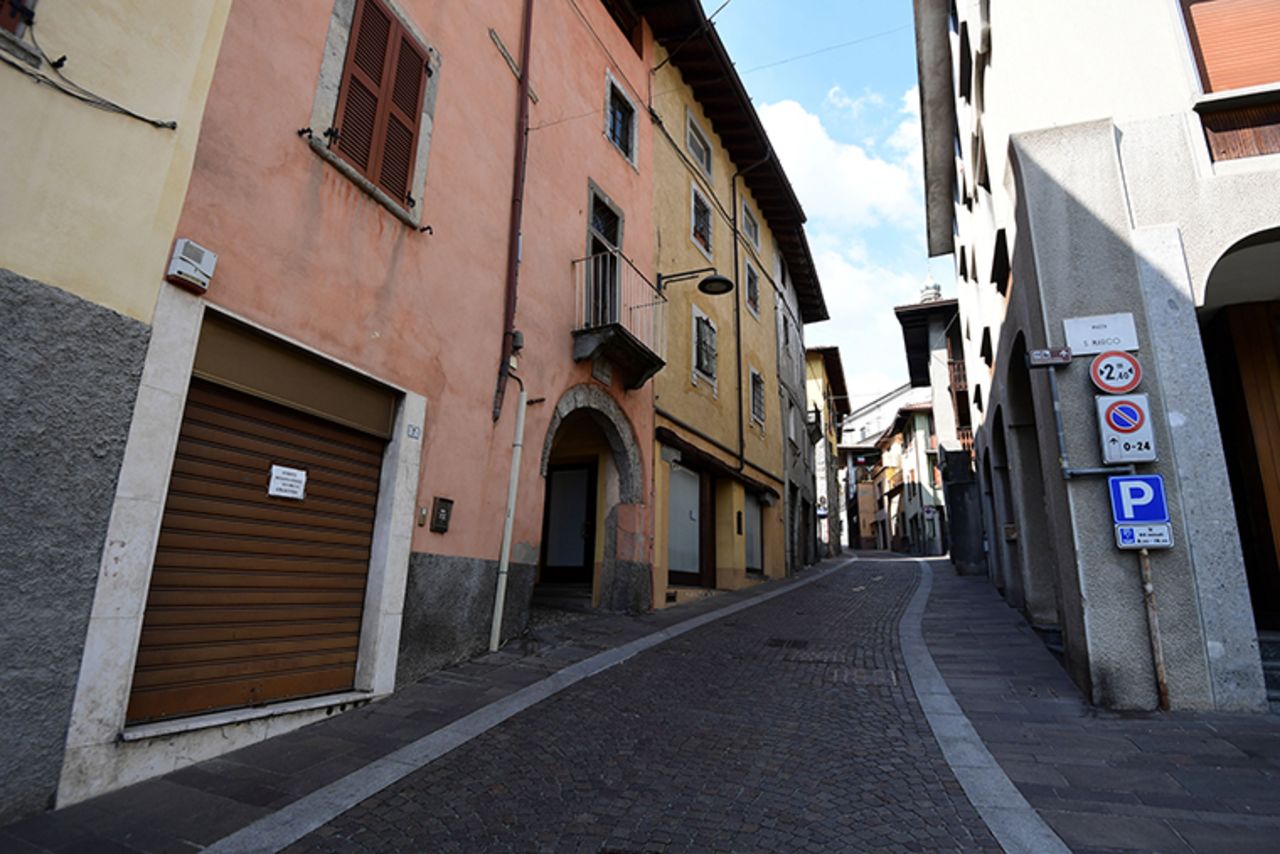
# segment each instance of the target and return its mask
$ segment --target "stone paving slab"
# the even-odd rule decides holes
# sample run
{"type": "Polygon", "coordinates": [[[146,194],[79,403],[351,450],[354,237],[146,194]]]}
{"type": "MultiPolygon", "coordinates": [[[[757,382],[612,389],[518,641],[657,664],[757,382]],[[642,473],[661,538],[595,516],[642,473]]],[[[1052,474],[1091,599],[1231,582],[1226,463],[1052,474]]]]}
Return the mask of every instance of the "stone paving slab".
{"type": "Polygon", "coordinates": [[[1065,671],[1017,611],[1007,606],[985,578],[957,577],[945,562],[934,562],[934,589],[924,616],[925,637],[936,662],[954,696],[1002,768],[1026,799],[1074,850],[1206,852],[1280,851],[1280,716],[1142,712],[1120,713],[1091,709],[1065,671]]]}

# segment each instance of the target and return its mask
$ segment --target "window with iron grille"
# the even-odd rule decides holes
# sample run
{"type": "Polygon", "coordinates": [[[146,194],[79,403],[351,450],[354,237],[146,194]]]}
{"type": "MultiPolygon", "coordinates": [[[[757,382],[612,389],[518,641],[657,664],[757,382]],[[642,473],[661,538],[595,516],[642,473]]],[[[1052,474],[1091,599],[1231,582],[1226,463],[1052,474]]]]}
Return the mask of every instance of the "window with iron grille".
{"type": "Polygon", "coordinates": [[[692,189],[691,214],[691,239],[710,259],[712,251],[712,227],[711,208],[709,203],[695,185],[692,189]]]}
{"type": "Polygon", "coordinates": [[[412,197],[430,54],[382,0],[356,0],[333,127],[329,135],[331,150],[402,208],[413,208],[417,201],[412,197]]]}
{"type": "Polygon", "coordinates": [[[760,248],[760,230],[758,222],[744,201],[742,211],[742,228],[743,232],[754,247],[760,248]]]}
{"type": "Polygon", "coordinates": [[[709,178],[712,171],[712,151],[710,143],[705,135],[695,121],[691,114],[687,118],[687,148],[692,158],[709,178]]]}
{"type": "Polygon", "coordinates": [[[629,161],[634,161],[635,147],[635,108],[617,84],[610,79],[606,120],[606,136],[629,161]]]}
{"type": "Polygon", "coordinates": [[[751,416],[754,421],[762,425],[765,421],[765,384],[763,376],[757,371],[752,369],[750,375],[751,407],[751,416]]]}
{"type": "Polygon", "coordinates": [[[717,333],[714,325],[708,317],[695,312],[695,333],[694,337],[695,359],[695,371],[708,379],[714,380],[716,376],[717,351],[716,340],[717,333]]]}
{"type": "Polygon", "coordinates": [[[749,263],[746,264],[746,299],[749,309],[758,316],[760,301],[760,288],[759,275],[755,268],[749,263]]]}

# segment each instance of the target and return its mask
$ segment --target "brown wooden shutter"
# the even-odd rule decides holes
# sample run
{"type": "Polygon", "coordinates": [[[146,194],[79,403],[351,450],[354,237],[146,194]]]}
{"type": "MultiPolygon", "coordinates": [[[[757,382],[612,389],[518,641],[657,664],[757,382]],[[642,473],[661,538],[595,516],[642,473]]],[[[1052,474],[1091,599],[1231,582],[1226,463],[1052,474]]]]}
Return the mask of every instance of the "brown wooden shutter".
{"type": "Polygon", "coordinates": [[[1218,92],[1280,82],[1280,3],[1275,0],[1183,0],[1190,34],[1205,91],[1218,92]]]}
{"type": "Polygon", "coordinates": [[[353,19],[352,30],[337,109],[337,149],[347,161],[401,204],[407,204],[411,187],[425,87],[426,53],[379,0],[358,0],[353,19]]]}
{"type": "Polygon", "coordinates": [[[405,32],[400,31],[394,62],[394,73],[389,81],[390,96],[386,101],[386,117],[384,141],[379,168],[379,183],[388,194],[400,201],[407,200],[410,193],[423,94],[426,58],[405,32]]]}
{"type": "Polygon", "coordinates": [[[353,686],[384,442],[379,438],[199,379],[192,379],[166,502],[142,629],[127,720],[136,723],[348,690],[353,686]],[[300,500],[267,496],[271,464],[306,470],[305,498],[300,500]]]}
{"type": "Polygon", "coordinates": [[[351,164],[368,178],[373,165],[387,50],[393,20],[376,0],[357,0],[337,111],[337,148],[351,164]]]}

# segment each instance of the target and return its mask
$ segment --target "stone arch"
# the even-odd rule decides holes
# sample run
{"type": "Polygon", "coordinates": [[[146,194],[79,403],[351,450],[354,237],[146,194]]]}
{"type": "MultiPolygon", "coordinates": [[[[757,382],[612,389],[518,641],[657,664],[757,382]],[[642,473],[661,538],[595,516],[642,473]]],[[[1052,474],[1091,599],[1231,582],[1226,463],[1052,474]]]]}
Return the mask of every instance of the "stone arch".
{"type": "Polygon", "coordinates": [[[586,414],[601,428],[612,452],[619,479],[619,498],[622,503],[633,504],[643,503],[643,472],[639,446],[629,419],[611,395],[595,385],[581,384],[567,390],[558,401],[547,429],[540,461],[540,473],[546,476],[556,436],[561,424],[569,415],[577,413],[586,414]]]}
{"type": "MultiPolygon", "coordinates": [[[[555,406],[545,437],[540,462],[540,472],[545,479],[557,451],[557,442],[561,435],[572,436],[587,422],[603,439],[608,451],[600,489],[596,496],[596,513],[602,515],[601,526],[595,529],[598,546],[593,573],[592,606],[608,611],[642,612],[652,608],[652,571],[644,492],[644,478],[640,447],[630,421],[615,399],[600,387],[581,383],[565,391],[555,406]]],[[[548,507],[544,507],[544,525],[549,524],[548,507]]]]}
{"type": "Polygon", "coordinates": [[[1274,271],[1280,268],[1280,225],[1270,228],[1254,231],[1235,240],[1220,253],[1207,273],[1200,295],[1201,308],[1210,311],[1233,304],[1276,299],[1274,271]]]}

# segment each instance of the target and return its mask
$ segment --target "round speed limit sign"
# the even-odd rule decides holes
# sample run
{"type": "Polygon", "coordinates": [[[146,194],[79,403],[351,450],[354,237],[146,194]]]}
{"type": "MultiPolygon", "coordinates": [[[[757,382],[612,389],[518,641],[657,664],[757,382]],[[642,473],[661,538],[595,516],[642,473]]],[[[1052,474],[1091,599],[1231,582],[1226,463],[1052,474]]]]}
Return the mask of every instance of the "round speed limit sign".
{"type": "Polygon", "coordinates": [[[1126,394],[1138,386],[1142,377],[1142,370],[1136,358],[1127,352],[1119,351],[1109,351],[1097,355],[1091,363],[1090,375],[1095,386],[1102,391],[1111,394],[1126,394]]]}

